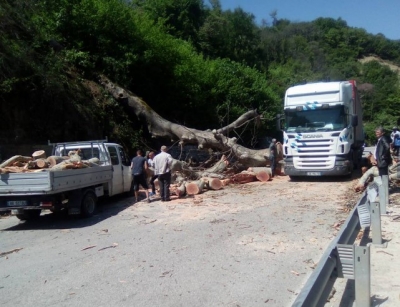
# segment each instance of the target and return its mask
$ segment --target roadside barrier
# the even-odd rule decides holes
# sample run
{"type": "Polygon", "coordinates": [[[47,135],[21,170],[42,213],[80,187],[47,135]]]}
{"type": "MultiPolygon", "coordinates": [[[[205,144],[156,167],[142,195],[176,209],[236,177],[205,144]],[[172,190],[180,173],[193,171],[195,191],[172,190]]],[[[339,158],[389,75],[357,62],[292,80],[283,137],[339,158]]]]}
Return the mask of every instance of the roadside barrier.
{"type": "Polygon", "coordinates": [[[383,178],[378,177],[363,193],[355,206],[342,226],[338,234],[328,247],[322,256],[317,266],[305,284],[292,305],[292,307],[312,307],[325,306],[334,284],[337,278],[345,278],[355,280],[355,300],[356,306],[371,307],[370,250],[370,245],[363,246],[353,245],[361,229],[369,230],[372,225],[372,244],[383,247],[381,229],[381,213],[386,214],[386,206],[388,203],[388,182],[383,178]],[[379,202],[375,201],[379,195],[379,202]]]}

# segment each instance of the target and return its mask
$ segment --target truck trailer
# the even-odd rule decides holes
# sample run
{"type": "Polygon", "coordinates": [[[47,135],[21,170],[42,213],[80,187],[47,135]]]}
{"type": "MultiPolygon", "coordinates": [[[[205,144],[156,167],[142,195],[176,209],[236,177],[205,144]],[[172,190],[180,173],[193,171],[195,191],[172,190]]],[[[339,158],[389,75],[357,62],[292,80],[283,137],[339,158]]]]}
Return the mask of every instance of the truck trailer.
{"type": "Polygon", "coordinates": [[[279,125],[283,133],[283,139],[284,167],[285,173],[291,177],[306,176],[342,176],[351,175],[353,169],[359,165],[362,157],[364,142],[364,133],[362,121],[362,108],[355,80],[348,81],[311,83],[293,86],[287,89],[284,100],[284,117],[280,116],[279,125]]]}

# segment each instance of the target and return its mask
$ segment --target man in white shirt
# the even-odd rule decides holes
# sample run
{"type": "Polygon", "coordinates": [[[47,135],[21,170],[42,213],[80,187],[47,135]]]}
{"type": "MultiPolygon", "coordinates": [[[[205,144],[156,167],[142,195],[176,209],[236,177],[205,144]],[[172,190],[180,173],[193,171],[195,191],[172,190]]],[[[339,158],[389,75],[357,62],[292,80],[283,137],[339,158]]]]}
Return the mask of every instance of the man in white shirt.
{"type": "Polygon", "coordinates": [[[163,201],[170,201],[170,193],[169,189],[171,181],[171,167],[173,159],[171,155],[167,153],[167,147],[162,145],[161,149],[161,153],[155,156],[153,160],[154,163],[155,175],[158,175],[161,199],[163,201]]]}

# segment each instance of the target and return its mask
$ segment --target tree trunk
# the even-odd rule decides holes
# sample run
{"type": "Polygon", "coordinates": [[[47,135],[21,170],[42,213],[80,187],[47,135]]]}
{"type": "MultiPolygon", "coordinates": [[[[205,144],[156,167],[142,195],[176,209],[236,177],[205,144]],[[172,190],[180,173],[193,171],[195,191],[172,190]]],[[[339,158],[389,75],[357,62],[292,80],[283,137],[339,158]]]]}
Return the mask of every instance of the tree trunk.
{"type": "Polygon", "coordinates": [[[148,130],[153,137],[160,138],[166,138],[172,141],[179,141],[180,145],[187,144],[197,144],[199,149],[205,149],[210,148],[217,151],[230,153],[238,162],[248,167],[253,166],[265,166],[269,158],[270,149],[253,150],[237,144],[237,139],[225,136],[230,131],[239,127],[251,120],[256,119],[262,119],[261,115],[257,113],[257,110],[251,110],[242,115],[235,121],[226,127],[219,129],[209,129],[204,131],[191,128],[168,121],[163,118],[150,107],[140,98],[131,92],[115,84],[104,76],[100,76],[100,82],[105,89],[123,106],[130,115],[134,115],[147,123],[148,130]]]}

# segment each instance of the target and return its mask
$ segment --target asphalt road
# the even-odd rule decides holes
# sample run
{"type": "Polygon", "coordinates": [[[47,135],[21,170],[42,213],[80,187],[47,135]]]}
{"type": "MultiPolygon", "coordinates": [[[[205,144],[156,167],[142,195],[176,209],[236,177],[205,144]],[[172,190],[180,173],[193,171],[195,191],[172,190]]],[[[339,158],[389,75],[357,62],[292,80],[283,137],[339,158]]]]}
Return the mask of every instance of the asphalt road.
{"type": "Polygon", "coordinates": [[[350,182],[338,179],[313,178],[310,182],[291,182],[284,176],[271,182],[240,185],[220,191],[209,191],[200,196],[163,203],[157,200],[149,204],[142,202],[134,204],[132,198],[113,198],[104,203],[94,217],[87,219],[67,217],[58,217],[53,214],[44,214],[35,222],[21,222],[15,217],[0,218],[0,306],[25,306],[164,306],[289,306],[293,301],[331,240],[335,234],[334,224],[347,216],[338,210],[346,201],[346,195],[350,182]],[[13,253],[3,254],[13,250],[18,250],[13,253]]]}

